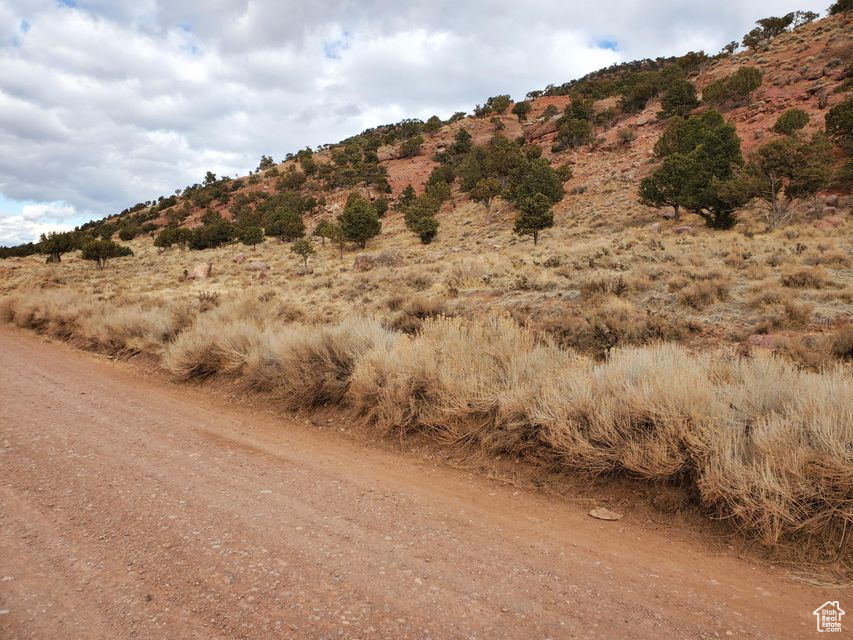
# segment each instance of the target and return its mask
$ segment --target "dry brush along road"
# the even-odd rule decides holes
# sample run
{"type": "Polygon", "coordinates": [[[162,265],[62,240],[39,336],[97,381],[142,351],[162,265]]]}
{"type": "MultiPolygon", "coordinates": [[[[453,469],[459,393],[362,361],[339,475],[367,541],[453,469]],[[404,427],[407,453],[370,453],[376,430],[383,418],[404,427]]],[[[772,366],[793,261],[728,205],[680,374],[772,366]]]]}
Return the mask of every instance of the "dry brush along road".
{"type": "Polygon", "coordinates": [[[313,429],[296,420],[236,406],[210,392],[143,375],[134,368],[3,326],[0,333],[0,628],[1,638],[663,638],[804,638],[816,633],[812,609],[839,593],[794,582],[781,571],[714,550],[691,536],[673,536],[632,521],[606,522],[590,519],[587,507],[511,487],[401,453],[356,444],[340,434],[313,429]]]}

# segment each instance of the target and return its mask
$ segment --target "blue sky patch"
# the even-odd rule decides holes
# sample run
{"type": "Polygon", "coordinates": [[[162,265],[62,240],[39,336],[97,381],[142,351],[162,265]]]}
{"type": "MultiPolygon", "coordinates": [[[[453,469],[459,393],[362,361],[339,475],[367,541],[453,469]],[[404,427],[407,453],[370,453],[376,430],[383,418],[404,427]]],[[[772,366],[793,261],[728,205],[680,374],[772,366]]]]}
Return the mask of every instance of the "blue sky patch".
{"type": "Polygon", "coordinates": [[[352,35],[350,31],[344,31],[341,38],[331,41],[324,42],[323,45],[324,54],[327,59],[336,60],[340,59],[342,55],[342,52],[347,50],[351,47],[352,35]]]}

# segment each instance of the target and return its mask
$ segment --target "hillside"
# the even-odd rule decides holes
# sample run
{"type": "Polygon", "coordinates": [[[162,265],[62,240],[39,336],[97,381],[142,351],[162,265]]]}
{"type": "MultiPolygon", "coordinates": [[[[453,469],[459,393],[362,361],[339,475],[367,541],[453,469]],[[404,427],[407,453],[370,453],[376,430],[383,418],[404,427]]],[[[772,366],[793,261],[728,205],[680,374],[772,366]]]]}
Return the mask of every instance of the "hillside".
{"type": "MultiPolygon", "coordinates": [[[[747,346],[770,346],[769,333],[795,339],[794,350],[813,365],[824,357],[811,353],[816,337],[851,317],[853,295],[850,268],[849,195],[827,192],[814,201],[795,202],[796,219],[784,229],[766,234],[756,206],[742,212],[736,229],[726,232],[706,229],[695,215],[675,223],[669,210],[653,210],[638,203],[637,183],[656,166],[652,148],[667,124],[656,117],[662,106],[657,97],[636,113],[619,115],[595,130],[596,144],[552,153],[560,116],[541,117],[550,105],[561,112],[572,99],[568,96],[535,97],[526,123],[508,113],[499,116],[500,135],[540,147],[553,166],[567,164],[573,170],[563,200],[554,207],[555,227],[544,231],[538,247],[512,233],[513,205],[498,198],[489,213],[453,183],[453,198],[438,212],[439,235],[425,247],[406,229],[394,202],[409,183],[420,194],[437,163],[433,156],[451,146],[461,128],[471,133],[473,145],[485,145],[496,134],[494,118],[465,117],[424,136],[419,155],[400,159],[400,143],[380,146],[375,155],[387,175],[392,207],[384,217],[381,235],[368,243],[367,255],[383,254],[396,268],[379,268],[367,274],[354,271],[351,247],[340,263],[333,248],[320,246],[310,276],[300,276],[300,259],[270,239],[255,254],[236,244],[215,252],[156,251],[147,235],[130,243],[139,258],[126,266],[116,263],[125,292],[147,291],[191,298],[200,289],[225,293],[257,284],[284,289],[304,321],[334,321],[349,314],[352,307],[406,326],[405,310],[417,316],[439,313],[470,315],[498,307],[553,333],[562,343],[595,354],[620,344],[671,338],[693,344],[724,341],[747,346]],[[213,277],[202,282],[179,282],[179,275],[201,261],[213,262],[213,277]],[[260,274],[232,261],[240,253],[269,266],[260,274]],[[622,131],[633,131],[634,139],[625,145],[618,140],[622,131]],[[364,291],[366,281],[377,291],[364,291]]],[[[700,89],[744,66],[759,67],[765,78],[747,103],[724,111],[724,117],[736,125],[745,155],[774,135],[770,130],[781,113],[794,106],[810,114],[806,135],[822,128],[826,111],[850,95],[836,89],[846,81],[851,57],[850,18],[842,13],[774,37],[766,50],[702,61],[688,77],[700,89]]],[[[163,228],[177,214],[183,226],[197,227],[206,214],[234,220],[235,203],[281,192],[281,176],[302,171],[296,157],[252,176],[224,183],[225,197],[196,205],[193,194],[176,198],[174,207],[155,206],[128,214],[163,228]]],[[[309,234],[321,218],[332,221],[341,213],[347,196],[355,190],[374,200],[384,194],[378,187],[326,188],[318,179],[308,179],[298,189],[303,197],[325,202],[304,214],[309,234]]],[[[2,263],[6,292],[54,278],[56,269],[32,266],[2,263]]],[[[66,257],[82,285],[97,288],[99,280],[115,281],[116,272],[96,273],[66,257]]],[[[313,153],[317,165],[335,166],[331,156],[346,143],[313,153]]],[[[594,103],[598,113],[617,104],[614,96],[594,103]]]]}
{"type": "MultiPolygon", "coordinates": [[[[729,517],[767,545],[807,538],[810,546],[831,554],[843,547],[853,514],[850,498],[853,397],[853,224],[849,186],[837,179],[814,196],[793,200],[791,221],[767,231],[760,200],[739,209],[734,227],[714,230],[686,209],[676,221],[671,207],[656,209],[638,203],[638,186],[661,164],[653,149],[667,127],[659,94],[627,109],[626,94],[600,95],[613,90],[638,91],[650,77],[631,74],[680,72],[700,93],[743,68],[758,68],[763,80],[747,99],[717,106],[735,127],[745,157],[778,135],[771,130],[781,114],[795,107],[809,115],[801,140],[823,129],[827,112],[850,99],[853,17],[844,12],[775,36],[763,50],[711,57],[696,54],[607,71],[605,80],[572,85],[575,95],[590,95],[592,139],[561,150],[563,112],[575,97],[533,91],[526,122],[512,114],[513,102],[500,113],[454,118],[431,131],[410,122],[372,130],[327,148],[297,154],[235,180],[209,179],[176,195],[85,226],[80,233],[109,236],[133,225],[132,256],[110,259],[102,270],[70,250],[54,265],[35,255],[0,260],[0,312],[5,320],[114,356],[146,355],[171,376],[185,380],[218,377],[287,407],[339,406],[378,436],[418,433],[494,456],[510,454],[542,468],[627,475],[687,487],[692,499],[710,513],[729,517]],[[458,159],[449,197],[436,214],[438,235],[427,245],[408,229],[397,204],[409,184],[419,196],[465,130],[475,150],[500,134],[534,160],[539,152],[554,170],[572,171],[553,210],[554,222],[537,239],[512,233],[519,206],[503,192],[487,207],[462,189],[458,159]],[[194,229],[217,221],[261,220],[264,207],[273,202],[300,211],[314,253],[306,262],[277,236],[250,247],[233,240],[200,251],[154,245],[167,226],[194,229]],[[335,222],[353,192],[373,203],[388,199],[380,234],[360,246],[311,236],[319,221],[335,222]],[[417,134],[424,138],[418,149],[403,149],[417,134]]],[[[845,162],[840,148],[832,147],[836,168],[845,162]]]]}

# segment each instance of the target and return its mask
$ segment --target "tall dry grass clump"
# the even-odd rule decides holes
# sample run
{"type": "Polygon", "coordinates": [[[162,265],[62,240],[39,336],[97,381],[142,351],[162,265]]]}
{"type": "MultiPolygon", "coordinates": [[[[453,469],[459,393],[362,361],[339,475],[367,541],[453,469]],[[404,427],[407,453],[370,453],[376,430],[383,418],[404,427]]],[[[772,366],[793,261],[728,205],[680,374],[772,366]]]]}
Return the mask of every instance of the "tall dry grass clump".
{"type": "Polygon", "coordinates": [[[292,407],[309,407],[342,402],[356,362],[367,350],[390,341],[392,335],[376,321],[355,317],[333,326],[315,326],[295,324],[282,324],[271,321],[274,314],[264,313],[263,304],[242,300],[234,304],[223,306],[205,314],[166,347],[162,364],[171,373],[183,379],[202,379],[216,375],[233,377],[250,390],[267,392],[292,407]]]}
{"type": "Polygon", "coordinates": [[[59,339],[70,341],[82,348],[114,354],[134,352],[158,353],[164,345],[190,323],[192,315],[186,304],[143,300],[124,302],[83,299],[76,293],[65,289],[32,292],[4,297],[0,303],[0,318],[17,326],[59,339]]]}
{"type": "Polygon", "coordinates": [[[530,330],[520,327],[506,316],[474,322],[452,317],[427,320],[417,337],[401,336],[383,347],[367,352],[355,369],[348,398],[355,414],[368,426],[383,434],[423,431],[444,441],[479,445],[491,453],[518,451],[537,446],[536,429],[527,416],[528,410],[566,364],[565,354],[549,343],[539,340],[530,330]]]}
{"type": "Polygon", "coordinates": [[[594,473],[620,472],[655,481],[675,481],[692,489],[707,507],[770,545],[794,537],[838,546],[853,523],[853,377],[842,368],[811,374],[773,356],[742,359],[725,350],[696,356],[673,344],[614,350],[605,362],[596,363],[556,347],[505,317],[481,322],[455,318],[428,320],[418,337],[402,336],[364,354],[353,372],[347,400],[354,415],[377,434],[402,436],[417,431],[445,441],[480,447],[490,453],[532,454],[553,464],[594,473]]]}

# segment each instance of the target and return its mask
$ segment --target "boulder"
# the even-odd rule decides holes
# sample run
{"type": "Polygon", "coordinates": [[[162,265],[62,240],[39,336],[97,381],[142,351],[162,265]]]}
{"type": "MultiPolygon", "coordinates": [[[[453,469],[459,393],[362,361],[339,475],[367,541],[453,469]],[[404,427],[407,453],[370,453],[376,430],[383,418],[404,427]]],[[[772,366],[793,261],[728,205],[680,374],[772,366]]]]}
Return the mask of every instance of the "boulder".
{"type": "Polygon", "coordinates": [[[694,230],[691,225],[684,225],[673,228],[673,232],[680,234],[692,234],[694,230]]]}
{"type": "Polygon", "coordinates": [[[377,151],[377,156],[380,162],[392,160],[399,159],[399,150],[391,145],[387,145],[380,147],[377,151]]]}
{"type": "Polygon", "coordinates": [[[192,270],[187,276],[188,279],[198,280],[210,277],[212,270],[212,262],[207,262],[205,263],[199,263],[194,266],[192,270]]]}
{"type": "Polygon", "coordinates": [[[356,254],[353,264],[353,270],[357,272],[364,272],[368,271],[372,269],[374,265],[374,258],[367,254],[356,254]]]}
{"type": "Polygon", "coordinates": [[[822,67],[818,66],[812,66],[804,69],[801,74],[804,79],[809,80],[815,80],[823,76],[824,71],[822,67]]]}
{"type": "Polygon", "coordinates": [[[819,229],[826,230],[831,230],[839,226],[843,223],[843,219],[839,216],[828,216],[818,220],[814,222],[814,226],[819,229]]]}
{"type": "Polygon", "coordinates": [[[549,120],[548,120],[531,127],[525,131],[525,137],[530,140],[534,140],[555,132],[559,129],[558,122],[558,118],[554,118],[549,120]]]}
{"type": "Polygon", "coordinates": [[[245,254],[241,253],[239,254],[233,258],[233,262],[238,263],[236,264],[241,264],[245,262],[247,258],[245,254]]]}
{"type": "Polygon", "coordinates": [[[398,267],[403,266],[403,260],[396,252],[389,250],[383,250],[381,253],[374,257],[374,266],[393,267],[398,267]]]}
{"type": "Polygon", "coordinates": [[[659,234],[660,232],[661,226],[661,222],[657,222],[650,225],[649,230],[653,233],[659,234]]]}
{"type": "Polygon", "coordinates": [[[266,262],[262,261],[253,261],[248,264],[246,268],[251,271],[267,272],[269,270],[269,266],[266,262]]]}
{"type": "Polygon", "coordinates": [[[839,201],[839,196],[836,194],[832,194],[825,197],[824,202],[825,206],[830,207],[838,207],[839,201]]]}

